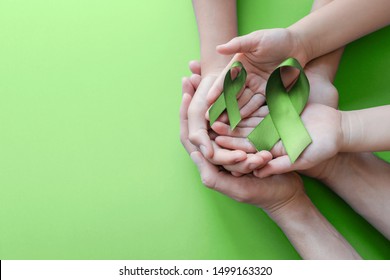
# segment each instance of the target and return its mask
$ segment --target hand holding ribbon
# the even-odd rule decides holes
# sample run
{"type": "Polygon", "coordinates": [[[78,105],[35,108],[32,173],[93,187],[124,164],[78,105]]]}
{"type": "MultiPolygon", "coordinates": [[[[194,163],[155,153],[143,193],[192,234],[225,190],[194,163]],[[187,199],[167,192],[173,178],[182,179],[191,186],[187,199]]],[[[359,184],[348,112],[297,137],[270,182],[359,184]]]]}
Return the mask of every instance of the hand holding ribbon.
{"type": "MultiPolygon", "coordinates": [[[[311,139],[300,119],[299,115],[302,111],[307,102],[310,90],[308,81],[298,61],[290,57],[277,67],[272,73],[267,83],[267,102],[269,107],[270,113],[251,133],[248,138],[258,150],[270,150],[281,137],[291,161],[293,163],[307,146],[311,143],[311,139]],[[292,66],[300,70],[300,75],[288,94],[283,84],[280,73],[280,67],[292,66]]],[[[232,63],[231,69],[241,65],[241,71],[233,81],[229,70],[225,77],[224,91],[211,108],[209,112],[211,125],[219,116],[226,107],[229,119],[232,128],[233,130],[241,119],[237,103],[232,101],[233,97],[236,101],[236,97],[245,84],[246,71],[240,62],[232,63]],[[222,103],[225,99],[225,104],[222,103]]]]}

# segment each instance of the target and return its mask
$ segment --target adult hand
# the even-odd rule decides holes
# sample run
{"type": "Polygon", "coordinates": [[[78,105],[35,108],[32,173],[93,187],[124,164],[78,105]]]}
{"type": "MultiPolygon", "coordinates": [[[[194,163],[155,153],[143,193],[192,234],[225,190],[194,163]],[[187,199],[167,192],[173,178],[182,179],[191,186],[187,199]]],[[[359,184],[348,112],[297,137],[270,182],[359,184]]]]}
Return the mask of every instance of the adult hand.
{"type": "Polygon", "coordinates": [[[252,204],[269,212],[275,211],[282,207],[286,207],[290,203],[304,194],[303,184],[301,178],[295,173],[291,173],[272,176],[264,179],[260,179],[250,174],[239,177],[235,177],[226,171],[222,171],[205,159],[199,152],[196,151],[191,153],[191,158],[198,167],[203,184],[208,187],[224,194],[240,202],[252,204]]]}
{"type": "Polygon", "coordinates": [[[322,69],[325,67],[316,63],[320,58],[315,60],[308,63],[304,70],[307,77],[310,83],[310,93],[308,103],[317,103],[321,104],[337,109],[338,107],[338,91],[332,82],[331,77],[325,72],[329,69],[322,69]]]}
{"type": "MultiPolygon", "coordinates": [[[[231,173],[237,176],[242,174],[252,172],[253,169],[261,167],[272,158],[271,154],[269,152],[255,153],[247,155],[245,152],[224,149],[215,143],[215,133],[210,132],[211,137],[210,141],[214,151],[213,156],[208,160],[215,165],[225,165],[231,173]]],[[[193,97],[199,84],[201,83],[201,78],[199,74],[194,74],[189,78],[183,78],[182,83],[182,89],[183,95],[182,104],[180,110],[181,141],[186,150],[190,153],[197,150],[197,147],[190,142],[189,138],[189,131],[188,127],[189,121],[189,113],[188,111],[192,103],[193,97]]],[[[199,73],[200,65],[196,62],[190,62],[190,68],[193,73],[199,73]]]]}

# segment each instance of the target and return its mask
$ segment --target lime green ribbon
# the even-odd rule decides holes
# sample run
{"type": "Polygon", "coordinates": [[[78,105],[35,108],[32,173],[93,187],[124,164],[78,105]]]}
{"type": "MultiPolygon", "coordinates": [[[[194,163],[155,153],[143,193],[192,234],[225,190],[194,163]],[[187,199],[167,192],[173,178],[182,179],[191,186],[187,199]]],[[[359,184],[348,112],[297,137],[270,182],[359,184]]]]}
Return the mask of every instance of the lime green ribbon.
{"type": "MultiPolygon", "coordinates": [[[[288,58],[277,67],[271,74],[268,80],[266,88],[266,100],[270,112],[248,136],[248,138],[258,151],[263,150],[271,150],[274,145],[281,139],[291,162],[294,163],[299,156],[312,141],[312,140],[301,120],[300,115],[306,104],[309,96],[310,88],[308,80],[301,66],[297,60],[293,58],[288,58]],[[294,67],[300,71],[299,76],[289,92],[284,87],[280,72],[281,67],[294,67]]],[[[239,109],[236,97],[245,83],[245,79],[237,81],[240,75],[233,81],[231,80],[230,69],[225,77],[224,92],[217,100],[211,108],[209,112],[210,120],[210,126],[219,117],[226,108],[228,112],[229,121],[233,130],[242,118],[236,115],[237,109],[239,114],[239,109]],[[234,90],[229,88],[231,84],[235,85],[234,90]],[[234,93],[235,102],[230,101],[234,93]],[[234,110],[234,114],[229,115],[229,111],[234,110]],[[234,106],[234,109],[229,109],[229,106],[234,106]]],[[[233,67],[242,66],[241,74],[245,70],[241,63],[237,62],[233,67]]],[[[246,71],[244,75],[246,79],[246,71]]]]}
{"type": "Polygon", "coordinates": [[[226,108],[228,116],[231,129],[233,130],[241,120],[240,112],[237,100],[237,96],[245,84],[247,73],[241,62],[237,61],[231,65],[231,67],[225,76],[224,83],[223,91],[222,93],[210,109],[209,111],[210,125],[214,123],[223,112],[226,108]],[[238,74],[234,80],[232,80],[231,75],[231,70],[237,67],[241,67],[241,70],[238,74]]]}

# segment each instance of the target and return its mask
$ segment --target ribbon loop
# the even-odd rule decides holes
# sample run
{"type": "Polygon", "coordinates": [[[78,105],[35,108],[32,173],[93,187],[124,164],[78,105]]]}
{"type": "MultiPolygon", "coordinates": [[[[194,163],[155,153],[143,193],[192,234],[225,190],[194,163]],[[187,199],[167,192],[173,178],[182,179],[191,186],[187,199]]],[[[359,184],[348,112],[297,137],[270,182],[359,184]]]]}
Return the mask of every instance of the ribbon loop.
{"type": "Polygon", "coordinates": [[[291,162],[294,163],[299,156],[303,151],[312,141],[312,140],[300,118],[300,115],[306,104],[309,96],[310,90],[309,82],[301,66],[297,60],[293,58],[289,58],[279,65],[271,74],[267,83],[266,90],[266,99],[270,113],[264,119],[247,137],[258,150],[269,150],[281,139],[291,162]],[[289,93],[285,87],[284,87],[280,73],[281,67],[294,67],[300,71],[298,78],[289,93]]]}
{"type": "MultiPolygon", "coordinates": [[[[248,138],[258,151],[263,150],[271,150],[274,145],[281,139],[291,162],[294,163],[299,156],[312,141],[312,140],[301,120],[300,115],[304,108],[308,100],[310,89],[309,82],[301,66],[297,60],[293,58],[288,58],[277,67],[271,74],[267,82],[266,89],[266,100],[270,112],[248,136],[248,138]],[[294,67],[300,71],[299,76],[289,92],[284,87],[280,72],[282,67],[294,67]]],[[[210,109],[209,113],[210,119],[210,126],[214,123],[226,108],[231,128],[233,130],[241,120],[237,97],[245,84],[247,73],[241,62],[236,61],[232,64],[230,69],[225,76],[224,85],[224,90],[217,100],[210,109]],[[241,67],[241,71],[233,81],[231,78],[231,70],[236,67],[241,67]]]]}

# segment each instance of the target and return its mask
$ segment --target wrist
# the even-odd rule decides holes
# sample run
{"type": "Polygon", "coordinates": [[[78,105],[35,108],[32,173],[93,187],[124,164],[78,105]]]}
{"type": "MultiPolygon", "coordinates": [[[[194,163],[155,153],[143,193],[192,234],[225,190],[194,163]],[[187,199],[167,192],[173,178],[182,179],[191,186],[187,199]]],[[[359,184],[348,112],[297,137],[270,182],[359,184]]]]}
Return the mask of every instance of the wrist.
{"type": "Polygon", "coordinates": [[[292,38],[293,43],[292,52],[291,56],[295,58],[300,62],[302,66],[305,66],[311,59],[312,61],[312,50],[311,46],[307,40],[306,41],[304,37],[293,25],[287,28],[286,28],[292,38]]]}
{"type": "Polygon", "coordinates": [[[348,171],[354,160],[354,154],[350,153],[338,153],[338,154],[326,162],[325,162],[323,167],[319,173],[315,176],[312,176],[316,179],[322,182],[326,185],[332,185],[340,179],[338,178],[345,176],[344,172],[347,168],[348,171]]]}
{"type": "Polygon", "coordinates": [[[287,228],[301,228],[303,224],[307,223],[307,221],[310,217],[311,213],[310,209],[314,207],[309,197],[302,191],[296,195],[293,199],[281,207],[276,208],[266,211],[270,218],[276,222],[282,229],[287,228]]]}
{"type": "MultiPolygon", "coordinates": [[[[272,219],[277,220],[284,220],[286,216],[293,212],[300,209],[301,205],[305,204],[307,196],[304,191],[302,178],[296,173],[294,172],[288,174],[292,176],[290,176],[287,184],[289,189],[294,190],[286,199],[277,201],[277,203],[273,203],[269,205],[265,205],[259,206],[264,209],[272,219]]],[[[271,176],[273,180],[277,180],[272,183],[276,185],[283,183],[279,181],[280,175],[271,176]]],[[[286,176],[286,174],[281,176],[286,176]]]]}
{"type": "Polygon", "coordinates": [[[209,56],[203,55],[201,61],[201,73],[202,77],[209,76],[219,76],[220,74],[226,67],[230,62],[233,57],[234,56],[228,55],[222,55],[216,52],[211,56],[209,56]]]}
{"type": "Polygon", "coordinates": [[[352,128],[351,121],[351,112],[345,111],[339,111],[341,115],[341,131],[342,135],[341,139],[341,144],[340,151],[343,152],[347,152],[351,149],[348,148],[351,146],[351,139],[352,141],[351,134],[351,126],[352,128]]]}

